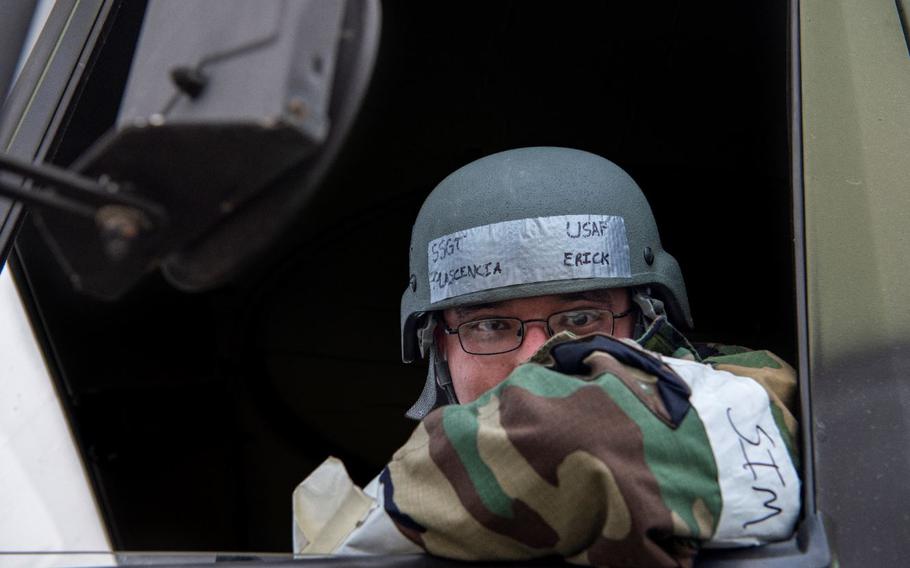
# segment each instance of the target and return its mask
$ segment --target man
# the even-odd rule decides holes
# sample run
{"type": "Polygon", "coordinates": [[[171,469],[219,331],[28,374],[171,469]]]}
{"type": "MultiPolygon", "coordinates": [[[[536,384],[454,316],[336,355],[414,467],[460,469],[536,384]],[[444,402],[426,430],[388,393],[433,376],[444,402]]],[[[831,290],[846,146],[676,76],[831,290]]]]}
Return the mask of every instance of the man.
{"type": "Polygon", "coordinates": [[[561,148],[527,148],[494,154],[465,166],[442,181],[427,198],[414,225],[410,255],[411,276],[401,302],[403,360],[430,359],[427,383],[408,415],[422,420],[409,441],[363,494],[352,486],[337,461],[324,464],[295,491],[296,548],[305,552],[428,552],[460,559],[518,559],[560,555],[576,563],[595,565],[688,565],[699,546],[757,544],[789,536],[799,512],[799,481],[796,473],[795,422],[787,406],[793,400],[793,370],[768,353],[690,344],[674,325],[692,327],[684,284],[677,262],[663,250],[650,208],[635,182],[615,164],[586,152],[561,148]]]}

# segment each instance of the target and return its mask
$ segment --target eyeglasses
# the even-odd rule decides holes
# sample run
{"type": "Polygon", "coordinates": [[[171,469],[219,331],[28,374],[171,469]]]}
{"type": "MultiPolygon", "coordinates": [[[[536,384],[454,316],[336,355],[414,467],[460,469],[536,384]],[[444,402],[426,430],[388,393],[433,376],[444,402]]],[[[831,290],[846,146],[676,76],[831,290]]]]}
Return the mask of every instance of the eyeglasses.
{"type": "Polygon", "coordinates": [[[463,323],[454,328],[445,327],[444,332],[449,335],[458,335],[462,349],[469,354],[482,355],[491,355],[504,353],[519,349],[525,336],[525,325],[532,323],[544,323],[548,337],[563,331],[569,331],[577,335],[581,335],[599,332],[613,335],[615,320],[630,315],[634,308],[618,313],[604,309],[584,308],[553,313],[547,319],[538,319],[522,320],[518,318],[502,317],[479,319],[463,323]]]}

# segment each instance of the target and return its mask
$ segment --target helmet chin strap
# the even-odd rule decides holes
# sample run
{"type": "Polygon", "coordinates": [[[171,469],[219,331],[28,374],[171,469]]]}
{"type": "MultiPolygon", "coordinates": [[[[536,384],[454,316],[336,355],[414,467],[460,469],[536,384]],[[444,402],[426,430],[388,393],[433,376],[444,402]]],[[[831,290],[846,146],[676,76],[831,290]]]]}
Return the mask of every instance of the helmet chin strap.
{"type": "Polygon", "coordinates": [[[666,314],[663,302],[652,297],[649,287],[634,288],[632,300],[639,308],[638,315],[634,331],[634,338],[640,338],[655,319],[666,314]]]}
{"type": "Polygon", "coordinates": [[[434,330],[437,323],[437,315],[431,314],[424,325],[418,331],[418,336],[421,355],[429,358],[427,377],[424,387],[418,399],[406,413],[406,417],[418,420],[423,418],[436,407],[441,405],[439,400],[439,390],[445,395],[445,404],[457,404],[458,400],[453,386],[450,372],[445,358],[439,353],[439,349],[434,340],[434,330]]]}
{"type": "Polygon", "coordinates": [[[438,345],[435,340],[435,326],[440,325],[441,317],[440,313],[431,313],[426,323],[419,332],[419,342],[422,356],[426,356],[428,351],[430,357],[428,377],[428,385],[431,379],[445,395],[448,404],[457,404],[458,402],[453,386],[450,372],[446,358],[439,350],[438,345]]]}
{"type": "Polygon", "coordinates": [[[441,390],[445,393],[448,404],[458,404],[458,400],[454,388],[449,368],[445,357],[440,355],[438,351],[438,347],[434,344],[431,350],[431,367],[435,375],[435,381],[441,390]]]}

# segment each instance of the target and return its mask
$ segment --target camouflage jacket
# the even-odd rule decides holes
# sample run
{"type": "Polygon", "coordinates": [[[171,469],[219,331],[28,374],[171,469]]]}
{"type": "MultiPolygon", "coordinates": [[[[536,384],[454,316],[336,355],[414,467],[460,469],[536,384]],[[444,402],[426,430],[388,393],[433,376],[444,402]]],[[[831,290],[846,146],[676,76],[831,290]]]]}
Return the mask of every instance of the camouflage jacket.
{"type": "Polygon", "coordinates": [[[788,538],[799,515],[800,487],[797,462],[796,423],[790,410],[795,398],[795,373],[772,353],[712,345],[694,346],[661,318],[635,343],[598,335],[576,338],[565,333],[553,338],[526,364],[519,367],[503,382],[471,403],[440,408],[429,414],[365,493],[352,485],[337,461],[323,465],[295,491],[295,548],[301,552],[382,553],[425,551],[442,556],[467,560],[517,560],[557,555],[577,564],[597,566],[688,566],[700,546],[743,546],[788,538]]]}

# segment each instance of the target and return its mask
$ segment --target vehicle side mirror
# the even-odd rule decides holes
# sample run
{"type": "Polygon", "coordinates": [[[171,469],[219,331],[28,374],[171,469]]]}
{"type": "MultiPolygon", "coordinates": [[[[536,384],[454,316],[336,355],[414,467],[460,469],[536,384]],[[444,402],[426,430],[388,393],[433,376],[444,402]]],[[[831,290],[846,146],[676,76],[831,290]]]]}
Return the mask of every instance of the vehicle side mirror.
{"type": "Polygon", "coordinates": [[[115,127],[88,149],[66,172],[50,166],[0,163],[36,187],[17,196],[30,204],[37,225],[75,287],[98,297],[117,298],[149,271],[158,268],[180,289],[199,290],[222,284],[273,243],[311,198],[338,151],[365,94],[377,51],[380,21],[378,0],[273,2],[152,0],[149,4],[115,127]]]}

